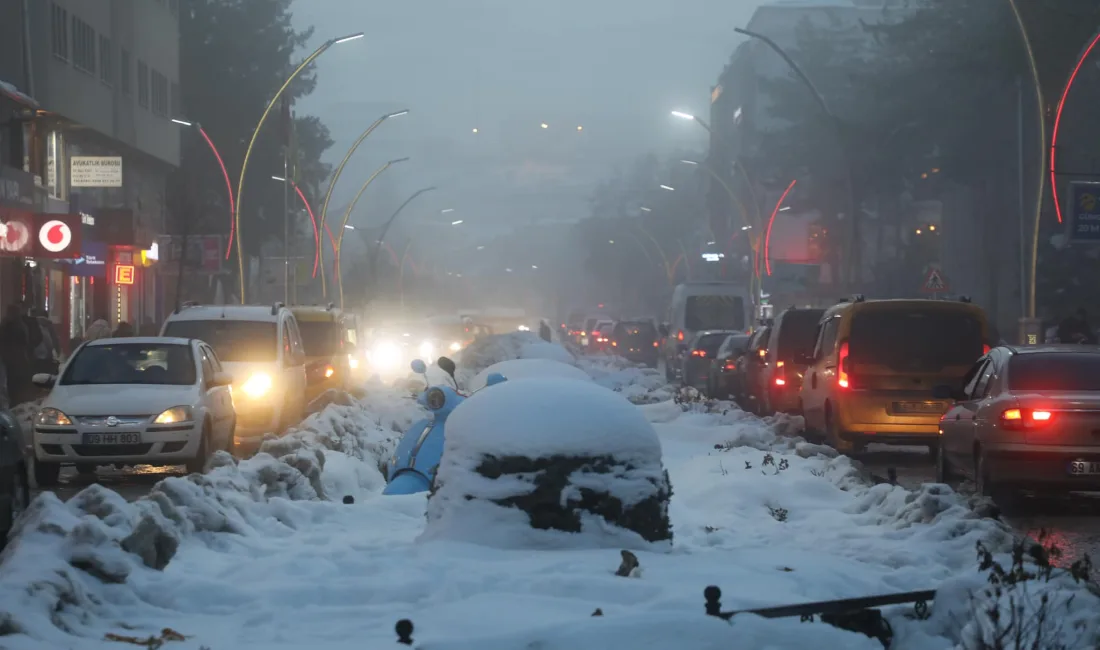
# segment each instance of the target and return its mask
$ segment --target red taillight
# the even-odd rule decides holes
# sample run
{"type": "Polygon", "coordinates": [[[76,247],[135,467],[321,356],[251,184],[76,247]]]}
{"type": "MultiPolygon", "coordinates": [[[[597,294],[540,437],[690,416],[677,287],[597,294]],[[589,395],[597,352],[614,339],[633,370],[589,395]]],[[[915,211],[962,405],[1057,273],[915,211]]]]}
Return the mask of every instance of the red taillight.
{"type": "Polygon", "coordinates": [[[677,338],[680,342],[684,340],[684,333],[681,329],[681,331],[678,331],[677,338]]]}
{"type": "Polygon", "coordinates": [[[845,340],[840,347],[838,362],[838,385],[842,388],[850,388],[850,377],[848,372],[849,350],[849,343],[845,340]]]}
{"type": "Polygon", "coordinates": [[[653,342],[653,347],[656,348],[659,346],[658,342],[656,341],[653,342]]]}
{"type": "Polygon", "coordinates": [[[781,360],[777,360],[775,366],[774,386],[781,387],[786,385],[784,366],[785,366],[785,362],[781,360]]]}
{"type": "Polygon", "coordinates": [[[983,345],[983,356],[987,354],[991,351],[991,347],[988,345],[983,345]]]}
{"type": "Polygon", "coordinates": [[[727,361],[724,367],[725,370],[730,370],[728,371],[736,370],[736,363],[733,361],[727,361]]]}
{"type": "Polygon", "coordinates": [[[776,386],[784,386],[786,385],[786,381],[784,378],[780,378],[776,377],[774,381],[776,386]]]}
{"type": "Polygon", "coordinates": [[[690,354],[693,356],[701,358],[705,358],[707,356],[705,350],[695,350],[690,354]]]}
{"type": "Polygon", "coordinates": [[[1002,427],[1011,430],[1017,430],[1035,428],[1044,426],[1052,420],[1052,412],[1045,410],[1011,408],[1004,411],[1001,416],[1002,427]]]}

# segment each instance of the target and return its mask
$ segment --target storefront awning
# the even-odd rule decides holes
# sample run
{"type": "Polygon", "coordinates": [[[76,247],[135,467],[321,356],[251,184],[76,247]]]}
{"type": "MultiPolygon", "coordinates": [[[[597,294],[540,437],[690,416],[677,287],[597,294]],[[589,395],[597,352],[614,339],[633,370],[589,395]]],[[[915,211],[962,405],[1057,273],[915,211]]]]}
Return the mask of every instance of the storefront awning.
{"type": "Polygon", "coordinates": [[[31,108],[39,108],[38,102],[33,98],[19,90],[15,85],[0,79],[0,95],[4,96],[12,100],[25,105],[31,108]]]}

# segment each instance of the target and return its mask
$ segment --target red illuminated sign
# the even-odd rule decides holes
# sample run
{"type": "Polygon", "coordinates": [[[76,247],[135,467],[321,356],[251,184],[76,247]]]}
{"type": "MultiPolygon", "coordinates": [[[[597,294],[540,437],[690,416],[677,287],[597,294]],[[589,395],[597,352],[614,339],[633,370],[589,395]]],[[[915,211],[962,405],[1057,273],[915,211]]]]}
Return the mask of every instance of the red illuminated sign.
{"type": "Polygon", "coordinates": [[[121,285],[134,285],[135,266],[131,265],[116,265],[115,270],[115,283],[121,285]]]}

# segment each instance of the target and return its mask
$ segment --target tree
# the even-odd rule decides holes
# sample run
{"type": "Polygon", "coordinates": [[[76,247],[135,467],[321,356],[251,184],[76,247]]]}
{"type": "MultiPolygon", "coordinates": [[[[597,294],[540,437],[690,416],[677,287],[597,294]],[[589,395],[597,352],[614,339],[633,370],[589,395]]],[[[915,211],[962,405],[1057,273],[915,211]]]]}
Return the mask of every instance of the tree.
{"type": "MultiPolygon", "coordinates": [[[[292,25],[291,0],[180,0],[180,107],[186,119],[200,122],[223,156],[235,192],[247,145],[264,108],[300,61],[303,47],[312,35],[312,29],[298,30],[292,25]]],[[[276,236],[281,240],[283,205],[280,189],[270,176],[282,176],[282,147],[288,144],[290,129],[281,121],[277,106],[253,150],[244,190],[244,206],[241,216],[242,241],[246,254],[255,255],[265,240],[276,236]]],[[[228,198],[224,180],[205,142],[195,134],[184,133],[181,163],[174,185],[177,220],[187,223],[190,234],[230,233],[228,198]],[[180,191],[189,191],[191,210],[181,211],[180,191]]],[[[297,169],[297,181],[308,196],[318,196],[317,188],[329,174],[329,166],[319,161],[322,154],[332,143],[326,127],[314,116],[294,117],[292,163],[297,169]]],[[[311,94],[316,82],[313,72],[306,69],[285,94],[291,99],[311,94]]]]}

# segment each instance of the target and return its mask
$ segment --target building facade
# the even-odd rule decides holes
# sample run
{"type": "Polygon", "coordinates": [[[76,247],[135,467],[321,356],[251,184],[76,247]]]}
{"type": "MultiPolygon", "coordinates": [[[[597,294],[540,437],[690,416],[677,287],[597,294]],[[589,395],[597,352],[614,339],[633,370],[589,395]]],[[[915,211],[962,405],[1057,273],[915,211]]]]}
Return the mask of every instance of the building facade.
{"type": "Polygon", "coordinates": [[[5,146],[4,172],[33,183],[32,202],[38,226],[56,221],[40,215],[68,215],[77,231],[58,241],[70,244],[65,250],[35,259],[9,250],[0,266],[0,299],[6,304],[20,297],[46,310],[64,335],[79,337],[90,320],[104,317],[114,326],[123,320],[135,324],[158,320],[163,311],[164,284],[156,267],[155,234],[164,232],[168,213],[166,181],[180,161],[180,127],[170,121],[179,100],[179,25],[177,0],[0,0],[0,82],[5,82],[5,117],[14,105],[18,117],[5,131],[11,142],[5,146]]]}

